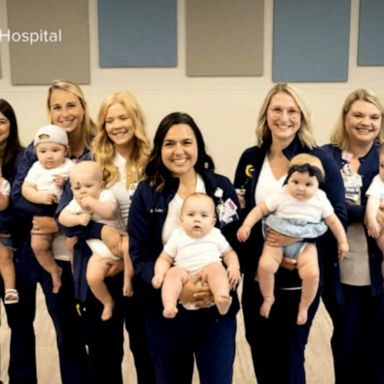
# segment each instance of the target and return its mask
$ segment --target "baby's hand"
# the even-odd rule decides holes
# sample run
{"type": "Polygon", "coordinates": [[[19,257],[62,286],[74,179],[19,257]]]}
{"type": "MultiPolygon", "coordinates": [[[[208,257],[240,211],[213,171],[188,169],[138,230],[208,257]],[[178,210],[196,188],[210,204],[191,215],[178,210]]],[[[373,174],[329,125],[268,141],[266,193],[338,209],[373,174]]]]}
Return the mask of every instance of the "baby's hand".
{"type": "Polygon", "coordinates": [[[157,275],[155,274],[152,279],[152,284],[154,288],[159,289],[161,286],[163,282],[164,276],[162,276],[158,274],[157,275]]]}
{"type": "Polygon", "coordinates": [[[53,179],[54,184],[60,188],[63,188],[64,184],[66,180],[66,178],[64,176],[60,175],[55,175],[54,174],[53,179]]]}
{"type": "Polygon", "coordinates": [[[250,234],[250,230],[251,230],[249,226],[243,225],[242,225],[237,232],[237,237],[239,241],[244,242],[248,239],[250,234]]]}
{"type": "Polygon", "coordinates": [[[338,251],[339,259],[342,260],[343,260],[349,251],[349,244],[346,242],[342,242],[338,244],[338,251]]]}
{"type": "Polygon", "coordinates": [[[42,192],[40,196],[41,196],[41,204],[50,205],[58,202],[57,200],[57,196],[53,193],[46,192],[42,192]]]}
{"type": "Polygon", "coordinates": [[[241,275],[240,270],[238,264],[237,266],[233,266],[229,265],[227,268],[227,273],[230,286],[231,289],[233,289],[240,283],[241,279],[241,275]]]}
{"type": "Polygon", "coordinates": [[[377,238],[380,236],[381,231],[381,227],[377,221],[373,219],[371,220],[367,220],[367,231],[369,236],[376,239],[377,238]]]}
{"type": "Polygon", "coordinates": [[[87,226],[91,219],[91,214],[87,213],[80,213],[78,216],[79,221],[79,225],[86,226],[87,226]]]}
{"type": "Polygon", "coordinates": [[[79,202],[79,206],[80,205],[82,209],[87,210],[91,210],[91,208],[92,204],[95,199],[89,196],[83,196],[79,202]]]}

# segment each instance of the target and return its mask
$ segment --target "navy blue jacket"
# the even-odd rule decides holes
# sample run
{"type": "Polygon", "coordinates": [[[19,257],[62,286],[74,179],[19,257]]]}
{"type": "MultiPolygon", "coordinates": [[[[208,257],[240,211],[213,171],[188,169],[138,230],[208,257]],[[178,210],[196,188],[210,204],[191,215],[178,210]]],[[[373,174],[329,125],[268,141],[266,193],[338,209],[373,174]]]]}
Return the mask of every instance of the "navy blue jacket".
{"type": "MultiPolygon", "coordinates": [[[[171,178],[166,181],[166,185],[162,192],[158,192],[145,181],[141,181],[132,199],[128,221],[129,246],[130,254],[138,280],[136,292],[143,297],[147,309],[161,313],[162,309],[160,291],[153,288],[151,282],[154,272],[154,264],[163,249],[162,236],[162,230],[168,211],[168,205],[175,195],[179,185],[179,178],[171,178]]],[[[223,201],[229,198],[239,207],[238,200],[232,184],[226,177],[215,174],[209,171],[204,171],[201,175],[205,185],[206,193],[214,199],[216,205],[219,205],[219,198],[214,196],[215,192],[219,187],[223,192],[223,201]]],[[[220,228],[223,234],[234,249],[238,252],[238,243],[236,238],[236,234],[239,224],[238,216],[232,223],[226,224],[222,223],[217,220],[216,226],[220,228]]],[[[239,308],[238,298],[236,293],[233,294],[233,301],[230,311],[232,314],[237,312],[239,308]]]]}
{"type": "MultiPolygon", "coordinates": [[[[354,205],[347,203],[348,223],[364,223],[365,207],[366,209],[367,198],[365,194],[375,175],[379,173],[379,145],[375,143],[365,157],[360,158],[360,166],[359,173],[362,177],[361,198],[361,205],[354,205]]],[[[365,227],[364,226],[368,247],[370,272],[372,295],[377,295],[383,293],[383,278],[381,272],[381,262],[383,258],[374,238],[369,237],[365,227]]],[[[342,151],[338,148],[330,144],[326,144],[322,148],[333,157],[337,164],[339,169],[342,169],[346,162],[342,158],[342,151]]]]}
{"type": "MultiPolygon", "coordinates": [[[[317,157],[321,160],[325,173],[325,180],[319,187],[326,192],[327,196],[334,208],[337,215],[345,227],[347,223],[346,206],[344,196],[344,185],[338,168],[332,157],[323,150],[318,147],[311,150],[303,146],[297,137],[283,152],[287,159],[292,159],[296,154],[303,153],[309,153],[317,157]]],[[[240,188],[245,187],[246,191],[246,207],[243,212],[244,217],[256,204],[255,197],[255,192],[261,169],[268,150],[269,146],[265,144],[260,147],[255,146],[245,150],[241,156],[236,170],[235,181],[235,187],[240,188]]],[[[321,274],[321,283],[324,282],[323,278],[327,279],[328,283],[332,284],[334,289],[337,294],[341,295],[341,290],[339,278],[339,267],[336,241],[331,231],[326,231],[328,232],[316,240],[319,257],[321,274]]],[[[261,221],[254,226],[250,237],[246,244],[247,252],[242,258],[243,267],[244,273],[255,277],[259,258],[261,254],[264,241],[261,229],[261,221]]],[[[283,288],[290,287],[301,286],[301,282],[296,270],[290,271],[284,268],[280,268],[277,272],[275,286],[283,288]]]]}
{"type": "MultiPolygon", "coordinates": [[[[10,195],[10,202],[8,207],[4,210],[0,212],[0,232],[2,232],[14,234],[17,228],[18,222],[15,217],[15,210],[10,195]]],[[[5,168],[2,170],[3,176],[10,184],[12,188],[17,171],[17,169],[22,160],[23,156],[23,151],[21,151],[16,158],[14,164],[10,164],[10,165],[6,170],[5,168]]]]}

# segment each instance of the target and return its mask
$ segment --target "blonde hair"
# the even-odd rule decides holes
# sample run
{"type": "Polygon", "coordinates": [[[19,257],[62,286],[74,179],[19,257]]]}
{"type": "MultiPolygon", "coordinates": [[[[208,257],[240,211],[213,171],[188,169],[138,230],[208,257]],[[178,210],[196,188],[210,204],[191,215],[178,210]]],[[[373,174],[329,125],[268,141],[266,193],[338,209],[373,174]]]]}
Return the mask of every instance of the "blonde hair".
{"type": "Polygon", "coordinates": [[[260,109],[257,121],[256,133],[257,145],[260,146],[266,142],[270,142],[272,138],[270,130],[267,123],[267,113],[272,97],[279,93],[284,93],[291,96],[300,109],[301,117],[301,125],[297,134],[302,145],[312,149],[316,144],[312,131],[312,126],[311,115],[302,98],[295,87],[287,83],[278,83],[272,87],[266,96],[260,109]]]}
{"type": "Polygon", "coordinates": [[[289,164],[289,168],[290,168],[296,165],[301,165],[308,164],[319,169],[323,178],[325,177],[325,172],[321,161],[318,157],[311,155],[307,153],[302,153],[295,156],[290,160],[289,164]]]}
{"type": "Polygon", "coordinates": [[[357,101],[364,101],[372,104],[378,108],[381,114],[382,119],[381,126],[377,139],[376,139],[380,144],[384,142],[384,109],[383,105],[380,101],[378,96],[372,91],[365,89],[358,89],[349,94],[346,99],[343,105],[341,112],[335,125],[332,131],[330,138],[330,143],[335,146],[342,150],[348,150],[350,145],[349,138],[346,132],[345,125],[345,117],[352,107],[353,104],[357,101]]]}
{"type": "Polygon", "coordinates": [[[102,166],[104,180],[107,185],[111,185],[119,179],[119,173],[118,169],[113,163],[116,152],[115,146],[108,136],[105,127],[107,113],[109,108],[114,104],[118,103],[123,106],[132,122],[134,131],[133,142],[129,159],[126,163],[126,176],[127,174],[126,187],[128,188],[130,184],[138,181],[141,177],[149,155],[150,149],[150,144],[145,129],[145,119],[144,114],[137,100],[134,95],[127,91],[116,91],[105,98],[99,110],[98,119],[97,133],[92,143],[92,151],[96,160],[102,166]]]}
{"type": "Polygon", "coordinates": [[[181,210],[181,213],[183,213],[188,202],[189,201],[194,198],[198,198],[207,200],[210,204],[213,212],[213,215],[216,216],[216,206],[214,201],[211,196],[201,192],[194,192],[190,194],[184,199],[181,210]]]}
{"type": "Polygon", "coordinates": [[[83,175],[87,175],[87,176],[91,175],[95,182],[102,182],[103,178],[102,171],[99,164],[97,164],[97,162],[90,160],[84,160],[77,163],[72,167],[70,171],[69,176],[71,183],[73,183],[73,178],[76,177],[83,175]]]}
{"type": "Polygon", "coordinates": [[[76,84],[67,80],[54,80],[49,88],[48,93],[47,101],[48,115],[51,122],[51,97],[54,90],[60,90],[68,92],[76,96],[79,100],[84,112],[84,116],[80,126],[83,141],[88,148],[95,134],[96,130],[96,125],[90,117],[88,106],[83,92],[80,87],[76,84]]]}

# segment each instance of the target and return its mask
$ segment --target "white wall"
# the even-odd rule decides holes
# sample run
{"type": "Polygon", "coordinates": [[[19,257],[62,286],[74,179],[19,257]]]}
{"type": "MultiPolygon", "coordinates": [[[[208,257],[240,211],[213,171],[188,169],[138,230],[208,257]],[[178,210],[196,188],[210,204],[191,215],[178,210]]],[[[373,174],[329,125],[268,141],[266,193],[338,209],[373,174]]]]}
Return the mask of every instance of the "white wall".
{"type": "MultiPolygon", "coordinates": [[[[174,68],[128,68],[102,69],[98,68],[97,0],[89,0],[90,8],[91,50],[91,84],[82,87],[89,102],[92,116],[96,118],[99,105],[106,94],[114,90],[127,89],[133,92],[138,98],[147,115],[148,129],[151,138],[161,118],[170,112],[178,110],[186,112],[193,116],[204,134],[209,151],[215,160],[218,171],[232,178],[238,158],[243,149],[255,143],[254,131],[258,109],[266,93],[273,84],[271,80],[272,56],[272,29],[273,1],[265,0],[265,42],[264,75],[257,77],[187,78],[185,72],[185,0],[178,0],[178,66],[174,68]]],[[[384,67],[357,67],[357,47],[359,0],[352,0],[349,81],[345,83],[301,83],[295,84],[301,91],[313,113],[315,134],[319,144],[327,143],[330,130],[336,119],[347,94],[357,88],[369,88],[377,92],[384,99],[384,67]]],[[[15,108],[18,118],[23,143],[27,144],[31,139],[35,130],[47,121],[45,105],[46,101],[47,86],[12,86],[10,82],[9,53],[7,43],[0,43],[1,55],[2,77],[0,81],[0,97],[8,100],[15,108]]],[[[0,0],[0,29],[6,29],[5,0],[0,0]]]]}

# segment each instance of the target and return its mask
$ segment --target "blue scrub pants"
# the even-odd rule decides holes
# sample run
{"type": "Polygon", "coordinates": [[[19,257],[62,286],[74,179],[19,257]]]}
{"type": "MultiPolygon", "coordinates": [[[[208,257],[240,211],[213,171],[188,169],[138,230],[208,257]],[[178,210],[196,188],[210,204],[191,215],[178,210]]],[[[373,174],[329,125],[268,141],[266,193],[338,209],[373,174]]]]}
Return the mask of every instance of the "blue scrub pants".
{"type": "Polygon", "coordinates": [[[160,314],[146,314],[146,327],[151,350],[155,365],[157,384],[191,384],[195,358],[201,384],[232,384],[233,366],[235,355],[236,320],[234,312],[221,317],[214,306],[208,309],[186,310],[179,306],[179,311],[174,319],[166,319],[160,314]]]}
{"type": "Polygon", "coordinates": [[[254,369],[258,384],[306,384],[304,364],[305,358],[304,354],[311,325],[319,303],[318,295],[309,309],[307,323],[300,326],[296,324],[297,314],[301,294],[301,290],[275,290],[275,300],[268,319],[260,316],[259,312],[263,299],[259,287],[253,276],[246,276],[243,281],[243,287],[242,304],[246,335],[246,339],[250,345],[254,369]]]}

